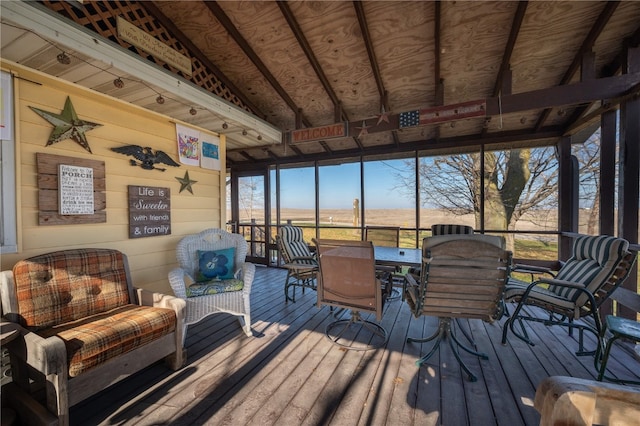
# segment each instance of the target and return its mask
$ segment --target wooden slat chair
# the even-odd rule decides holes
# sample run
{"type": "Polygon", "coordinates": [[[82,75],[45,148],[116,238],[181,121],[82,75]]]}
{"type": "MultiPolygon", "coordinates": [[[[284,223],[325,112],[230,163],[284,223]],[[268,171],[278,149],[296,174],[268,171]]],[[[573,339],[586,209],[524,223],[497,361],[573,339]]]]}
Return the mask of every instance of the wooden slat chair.
{"type": "Polygon", "coordinates": [[[317,249],[320,271],[318,279],[318,294],[317,307],[327,305],[346,309],[351,311],[350,319],[338,319],[326,327],[325,334],[333,343],[347,349],[358,350],[367,350],[383,346],[387,341],[388,335],[385,329],[377,323],[364,319],[360,312],[375,314],[377,321],[381,320],[385,302],[390,290],[390,284],[381,282],[376,275],[374,251],[372,243],[367,241],[350,241],[323,239],[314,240],[317,249]]]}
{"type": "MultiPolygon", "coordinates": [[[[400,232],[400,227],[394,227],[366,226],[365,231],[364,240],[372,242],[374,246],[387,247],[399,247],[400,242],[399,238],[400,232]]],[[[393,266],[377,265],[376,269],[380,278],[384,279],[387,275],[391,274],[392,286],[399,288],[404,287],[404,275],[400,266],[393,266]]],[[[395,300],[400,298],[401,291],[393,288],[389,300],[395,300]]]]}
{"type": "MultiPolygon", "coordinates": [[[[452,224],[435,224],[431,226],[432,236],[451,235],[474,235],[474,228],[470,226],[466,225],[452,224]]],[[[409,272],[413,274],[419,274],[419,270],[416,270],[412,268],[409,272]]]]}
{"type": "Polygon", "coordinates": [[[583,330],[594,333],[598,342],[597,349],[601,347],[602,322],[599,313],[599,307],[627,277],[635,261],[636,255],[628,250],[629,244],[625,239],[608,236],[593,236],[583,235],[576,238],[572,251],[572,255],[552,278],[542,277],[531,283],[510,278],[505,290],[505,301],[518,303],[513,313],[503,326],[502,344],[506,344],[508,331],[511,330],[513,334],[530,345],[535,345],[529,338],[522,321],[535,321],[548,325],[560,325],[568,327],[570,332],[576,327],[579,331],[579,346],[578,355],[590,355],[595,351],[585,351],[583,345],[583,330]],[[527,315],[523,309],[527,305],[541,307],[549,313],[549,317],[541,318],[527,315]],[[584,321],[576,323],[580,318],[591,318],[590,322],[584,321]],[[520,325],[521,333],[514,328],[517,321],[520,325]]]}
{"type": "Polygon", "coordinates": [[[317,283],[318,264],[316,256],[312,253],[307,243],[304,239],[303,231],[301,227],[286,225],[281,227],[276,237],[277,245],[284,261],[284,266],[287,270],[287,275],[284,288],[285,298],[286,303],[290,300],[295,302],[296,287],[301,287],[304,294],[305,287],[316,291],[317,283]],[[293,293],[290,297],[289,290],[292,287],[293,293]]]}
{"type": "MultiPolygon", "coordinates": [[[[415,363],[420,367],[434,354],[443,340],[447,340],[456,358],[471,381],[477,381],[476,377],[469,369],[460,357],[458,347],[474,355],[487,359],[487,355],[464,345],[457,337],[453,329],[454,323],[453,318],[471,318],[491,322],[498,318],[503,290],[510,273],[511,253],[503,248],[504,240],[499,237],[483,235],[445,235],[425,238],[423,242],[423,255],[422,270],[419,277],[408,274],[405,298],[416,319],[423,315],[438,316],[439,326],[434,334],[425,338],[407,338],[408,342],[424,342],[435,341],[430,351],[415,363]]],[[[472,344],[471,338],[465,334],[472,344]]]]}

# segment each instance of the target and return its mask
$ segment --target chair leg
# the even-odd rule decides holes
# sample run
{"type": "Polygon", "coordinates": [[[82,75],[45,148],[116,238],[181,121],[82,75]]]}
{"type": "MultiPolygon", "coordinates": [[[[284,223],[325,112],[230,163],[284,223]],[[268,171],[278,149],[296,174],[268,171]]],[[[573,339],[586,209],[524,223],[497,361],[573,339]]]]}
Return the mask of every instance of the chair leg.
{"type": "MultiPolygon", "coordinates": [[[[421,367],[435,353],[443,340],[447,340],[453,352],[456,359],[469,378],[469,381],[473,382],[477,381],[477,377],[472,373],[461,357],[459,352],[458,347],[471,354],[479,357],[482,359],[488,359],[488,355],[474,350],[463,344],[458,339],[452,329],[451,322],[451,318],[441,317],[439,320],[438,330],[432,335],[426,338],[407,338],[407,342],[418,342],[423,343],[435,340],[433,345],[428,353],[416,361],[416,366],[421,367]]],[[[470,336],[463,330],[463,333],[472,344],[473,342],[470,336]]]]}
{"type": "Polygon", "coordinates": [[[338,320],[328,324],[325,330],[326,337],[333,343],[346,349],[359,351],[375,349],[384,346],[387,342],[389,337],[387,331],[377,323],[363,319],[358,311],[352,311],[349,319],[338,320]],[[355,333],[353,340],[349,343],[345,343],[342,339],[344,334],[355,325],[360,325],[362,329],[366,329],[372,334],[369,343],[358,345],[356,342],[357,333],[355,333]],[[370,343],[376,339],[380,342],[370,343]],[[337,333],[334,333],[335,328],[339,330],[337,333]]]}
{"type": "Polygon", "coordinates": [[[519,303],[514,312],[505,322],[503,326],[502,340],[501,343],[506,346],[507,339],[507,335],[509,328],[515,336],[521,340],[532,346],[536,346],[529,338],[526,331],[521,319],[519,318],[519,314],[522,308],[522,303],[519,303]],[[518,320],[523,333],[521,334],[515,330],[514,321],[518,320]]]}
{"type": "Polygon", "coordinates": [[[242,329],[247,336],[249,337],[253,337],[253,334],[251,328],[251,321],[249,313],[244,315],[238,317],[238,318],[240,322],[242,329]]]}

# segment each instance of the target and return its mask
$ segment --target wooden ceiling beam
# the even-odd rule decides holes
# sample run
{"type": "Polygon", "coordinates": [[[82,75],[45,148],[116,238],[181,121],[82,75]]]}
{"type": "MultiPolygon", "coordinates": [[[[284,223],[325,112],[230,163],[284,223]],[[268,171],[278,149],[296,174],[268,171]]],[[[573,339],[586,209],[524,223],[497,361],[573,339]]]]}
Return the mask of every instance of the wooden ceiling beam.
{"type": "MultiPolygon", "coordinates": [[[[526,11],[528,5],[528,1],[520,1],[515,12],[507,42],[504,50],[500,67],[494,85],[492,93],[492,97],[496,97],[500,94],[505,95],[511,95],[511,91],[512,75],[510,67],[510,62],[517,39],[526,11]]],[[[483,136],[488,133],[488,127],[485,126],[482,131],[483,136]]]]}
{"type": "Polygon", "coordinates": [[[246,105],[250,108],[252,112],[263,119],[266,119],[266,114],[259,109],[228,77],[191,41],[174,23],[163,14],[153,1],[140,2],[140,5],[163,26],[195,57],[205,66],[246,105]]]}
{"type": "MultiPolygon", "coordinates": [[[[328,79],[324,73],[307,40],[292,12],[288,5],[285,1],[278,1],[276,2],[279,7],[293,34],[321,83],[327,94],[336,108],[340,105],[340,100],[331,86],[328,79]]],[[[348,120],[344,111],[340,111],[343,115],[343,119],[348,120]]]]}
{"type": "Polygon", "coordinates": [[[594,101],[622,96],[631,88],[640,82],[640,73],[634,73],[605,78],[596,79],[544,89],[510,95],[501,98],[501,108],[500,101],[497,97],[487,99],[487,115],[499,115],[501,111],[505,114],[524,111],[582,104],[594,101]]]}
{"type": "MultiPolygon", "coordinates": [[[[385,88],[384,84],[371,38],[364,8],[364,2],[358,1],[353,1],[353,3],[360,28],[364,44],[367,51],[371,69],[377,86],[380,99],[380,102],[384,112],[392,111],[392,109],[388,102],[388,93],[385,88]]],[[[400,142],[396,131],[392,131],[392,138],[397,146],[400,142]]]]}
{"type": "MultiPolygon", "coordinates": [[[[216,18],[256,67],[279,95],[291,109],[294,113],[300,109],[293,100],[276,79],[235,26],[217,2],[213,1],[206,1],[205,4],[216,18]]],[[[310,126],[311,124],[306,118],[302,118],[305,125],[310,126]]]]}
{"type": "Polygon", "coordinates": [[[496,97],[500,93],[502,93],[503,85],[505,74],[510,68],[510,62],[517,39],[526,11],[528,3],[527,1],[520,1],[514,15],[509,36],[504,50],[501,64],[494,86],[492,93],[492,97],[496,97]]]}
{"type": "MultiPolygon", "coordinates": [[[[586,53],[591,51],[597,39],[604,29],[609,20],[620,3],[619,1],[609,1],[604,7],[582,44],[580,48],[576,53],[572,62],[559,83],[559,85],[565,85],[569,83],[581,64],[586,53]]],[[[536,130],[542,127],[548,118],[551,112],[551,109],[545,109],[539,118],[535,127],[536,130]]]]}
{"type": "MultiPolygon", "coordinates": [[[[434,19],[434,35],[433,33],[434,41],[434,91],[435,95],[434,104],[436,106],[440,106],[444,104],[444,81],[441,76],[441,20],[442,22],[441,13],[441,1],[435,2],[434,19]]],[[[438,140],[440,136],[440,127],[436,126],[434,130],[435,134],[435,139],[438,140]]]]}
{"type": "MultiPolygon", "coordinates": [[[[307,154],[302,157],[281,157],[280,165],[304,162],[344,159],[362,156],[388,155],[390,153],[399,154],[408,152],[479,146],[483,144],[487,146],[509,144],[513,146],[530,146],[532,141],[554,139],[560,138],[563,130],[558,126],[543,129],[534,135],[528,130],[521,130],[495,133],[486,138],[479,134],[438,139],[431,139],[402,143],[399,148],[392,145],[375,146],[362,149],[355,149],[336,151],[334,155],[329,156],[324,153],[307,154]]],[[[250,164],[237,164],[232,171],[260,169],[274,164],[265,160],[259,160],[250,164]]]]}

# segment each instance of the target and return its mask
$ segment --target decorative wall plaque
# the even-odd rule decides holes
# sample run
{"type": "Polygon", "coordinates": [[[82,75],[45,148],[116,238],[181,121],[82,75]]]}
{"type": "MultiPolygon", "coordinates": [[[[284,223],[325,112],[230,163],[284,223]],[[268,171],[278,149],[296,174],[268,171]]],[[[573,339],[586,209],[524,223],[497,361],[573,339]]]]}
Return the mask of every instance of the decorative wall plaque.
{"type": "Polygon", "coordinates": [[[93,176],[93,169],[88,167],[83,167],[60,164],[58,177],[59,187],[59,213],[62,215],[85,215],[94,213],[93,176]]]}
{"type": "Polygon", "coordinates": [[[160,235],[171,235],[170,196],[170,189],[161,187],[138,186],[128,185],[129,225],[129,238],[138,238],[155,236],[160,235]]]}
{"type": "MultiPolygon", "coordinates": [[[[100,161],[41,153],[37,153],[36,157],[38,180],[38,206],[39,212],[38,221],[39,225],[60,225],[73,224],[102,223],[106,222],[105,167],[105,163],[100,161]],[[78,170],[91,169],[92,175],[93,209],[92,213],[86,213],[82,214],[70,213],[61,214],[60,199],[60,165],[79,168],[78,170]]],[[[84,188],[87,192],[82,199],[87,203],[88,194],[88,182],[84,182],[84,188]]]]}

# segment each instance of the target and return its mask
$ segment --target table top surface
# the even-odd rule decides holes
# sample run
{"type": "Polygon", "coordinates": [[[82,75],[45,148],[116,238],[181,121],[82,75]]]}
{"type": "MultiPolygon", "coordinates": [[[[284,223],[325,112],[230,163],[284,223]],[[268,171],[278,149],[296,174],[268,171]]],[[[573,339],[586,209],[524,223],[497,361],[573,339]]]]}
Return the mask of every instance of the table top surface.
{"type": "Polygon", "coordinates": [[[421,266],[422,258],[422,250],[415,248],[406,248],[392,247],[374,246],[374,252],[376,263],[383,265],[395,265],[419,267],[421,266]]]}

